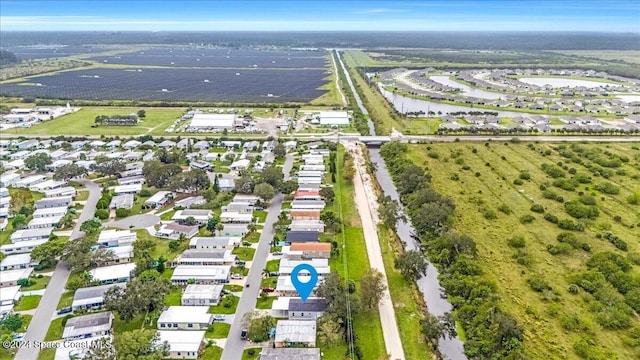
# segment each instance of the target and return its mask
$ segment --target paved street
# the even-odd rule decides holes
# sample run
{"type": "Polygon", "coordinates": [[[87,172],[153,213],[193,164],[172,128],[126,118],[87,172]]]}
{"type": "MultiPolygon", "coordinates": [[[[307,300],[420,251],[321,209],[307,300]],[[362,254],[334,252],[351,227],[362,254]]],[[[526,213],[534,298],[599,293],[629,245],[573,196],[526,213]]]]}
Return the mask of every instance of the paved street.
{"type": "Polygon", "coordinates": [[[147,228],[152,227],[157,224],[161,221],[159,216],[152,214],[141,214],[124,218],[120,220],[109,222],[103,225],[106,227],[114,227],[127,230],[130,229],[143,229],[147,228]]]}
{"type": "MultiPolygon", "coordinates": [[[[50,322],[56,311],[57,305],[64,290],[70,272],[64,263],[59,262],[47,287],[24,337],[23,341],[43,341],[45,337],[50,322]]],[[[81,212],[79,219],[73,231],[69,241],[77,239],[85,235],[79,229],[82,222],[94,217],[96,206],[101,194],[101,189],[99,185],[88,180],[79,180],[77,181],[87,187],[90,193],[84,207],[81,212]]],[[[26,347],[20,349],[16,355],[15,360],[32,360],[37,359],[39,351],[33,347],[26,347]]]]}
{"type": "MultiPolygon", "coordinates": [[[[228,337],[226,341],[221,360],[234,360],[241,359],[243,350],[245,346],[246,341],[240,339],[240,335],[242,328],[242,319],[245,313],[255,310],[255,308],[262,279],[262,271],[266,264],[267,258],[270,253],[270,244],[274,236],[273,225],[277,220],[280,213],[284,196],[278,193],[272,200],[267,211],[267,216],[253,260],[250,269],[249,273],[246,279],[246,283],[251,285],[249,288],[245,288],[240,299],[228,337]]],[[[293,155],[287,154],[283,170],[284,178],[288,180],[293,164],[293,155]]]]}
{"type": "Polygon", "coordinates": [[[262,270],[266,264],[266,259],[270,251],[270,243],[274,236],[273,225],[279,216],[284,196],[278,193],[271,201],[269,208],[267,210],[268,214],[260,237],[259,244],[254,257],[246,282],[250,287],[244,289],[238,305],[235,317],[229,333],[221,359],[224,360],[239,360],[242,356],[242,350],[244,349],[246,341],[240,339],[240,335],[242,328],[242,319],[245,313],[255,310],[255,308],[262,278],[262,270]]]}

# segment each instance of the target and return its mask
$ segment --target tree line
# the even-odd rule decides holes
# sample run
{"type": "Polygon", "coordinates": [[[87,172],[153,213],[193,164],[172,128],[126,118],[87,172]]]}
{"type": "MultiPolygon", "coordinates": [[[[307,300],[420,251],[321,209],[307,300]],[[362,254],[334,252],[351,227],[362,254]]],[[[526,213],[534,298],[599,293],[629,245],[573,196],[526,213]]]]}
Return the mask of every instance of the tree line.
{"type": "MultiPolygon", "coordinates": [[[[425,252],[431,261],[440,270],[440,282],[445,289],[454,308],[454,319],[462,325],[466,335],[465,352],[470,358],[489,359],[511,359],[524,357],[524,330],[512,315],[500,308],[496,284],[485,275],[477,260],[477,247],[473,238],[457,232],[452,228],[452,216],[456,206],[453,200],[438,193],[430,187],[431,176],[422,168],[412,163],[407,157],[408,148],[406,144],[392,142],[383,145],[380,152],[396,185],[408,215],[412,222],[425,252]]],[[[447,329],[438,329],[431,325],[437,325],[442,328],[451,323],[451,319],[442,323],[433,323],[433,318],[428,315],[422,323],[422,331],[427,337],[440,335],[447,329]]],[[[396,267],[406,268],[403,272],[413,273],[417,278],[420,274],[419,270],[406,264],[398,264],[396,260],[396,267]]]]}

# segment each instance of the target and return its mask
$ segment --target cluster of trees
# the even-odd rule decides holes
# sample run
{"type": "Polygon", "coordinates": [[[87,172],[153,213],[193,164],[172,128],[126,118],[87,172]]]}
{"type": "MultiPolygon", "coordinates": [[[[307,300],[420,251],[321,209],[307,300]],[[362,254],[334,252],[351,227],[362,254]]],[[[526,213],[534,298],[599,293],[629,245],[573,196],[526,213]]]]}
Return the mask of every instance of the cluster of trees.
{"type": "Polygon", "coordinates": [[[246,194],[252,194],[257,196],[266,202],[267,202],[274,197],[277,191],[287,194],[293,192],[297,187],[297,182],[290,180],[284,182],[284,175],[281,168],[274,165],[269,166],[264,168],[259,177],[255,178],[248,172],[241,172],[241,177],[235,180],[235,189],[237,193],[246,194]]]}
{"type": "MultiPolygon", "coordinates": [[[[465,351],[470,358],[515,358],[522,355],[523,350],[524,330],[513,317],[498,306],[496,284],[485,276],[476,259],[477,249],[475,241],[468,236],[456,232],[451,229],[451,219],[455,206],[452,199],[444,197],[430,187],[430,176],[421,168],[413,164],[406,156],[408,149],[406,144],[391,142],[382,146],[381,153],[393,177],[406,210],[413,223],[416,233],[431,261],[439,268],[441,284],[445,288],[455,310],[454,319],[460,322],[466,333],[465,351]]],[[[444,335],[453,336],[451,317],[435,320],[427,314],[422,322],[422,332],[429,341],[444,335]]],[[[415,264],[421,260],[426,262],[419,252],[407,252],[396,260],[396,267],[408,278],[418,278],[424,274],[421,266],[415,264]]]]}
{"type": "Polygon", "coordinates": [[[152,329],[138,329],[117,334],[112,338],[101,338],[97,345],[90,348],[84,358],[95,360],[133,360],[137,359],[150,360],[162,360],[170,355],[168,342],[159,343],[159,336],[156,330],[152,329]]]}
{"type": "Polygon", "coordinates": [[[161,160],[152,160],[144,162],[143,170],[143,174],[148,185],[160,188],[168,187],[173,190],[188,193],[192,193],[210,188],[211,183],[205,171],[198,169],[193,169],[183,173],[182,168],[179,164],[171,161],[179,161],[179,158],[172,156],[171,153],[166,153],[166,156],[161,157],[161,160]],[[168,162],[161,161],[163,159],[168,162]]]}
{"type": "Polygon", "coordinates": [[[88,174],[88,170],[85,168],[74,163],[71,163],[57,168],[53,176],[53,180],[62,180],[66,181],[75,178],[79,178],[83,177],[88,174]]]}
{"type": "Polygon", "coordinates": [[[94,159],[96,163],[91,165],[91,170],[95,171],[101,175],[99,176],[115,176],[120,172],[125,170],[126,166],[125,162],[119,158],[115,158],[111,159],[105,156],[99,156],[94,159]]]}
{"type": "Polygon", "coordinates": [[[105,307],[109,310],[117,312],[120,319],[126,321],[130,321],[137,316],[155,312],[162,309],[164,302],[164,297],[171,291],[171,284],[169,280],[161,277],[159,271],[151,269],[143,272],[135,279],[128,283],[125,288],[118,287],[114,287],[108,290],[105,294],[105,307]]]}
{"type": "Polygon", "coordinates": [[[354,333],[351,325],[353,317],[360,311],[377,307],[386,289],[382,274],[374,270],[368,270],[360,280],[359,297],[356,293],[356,287],[354,281],[346,281],[335,273],[329,274],[318,286],[316,292],[319,297],[324,297],[328,305],[327,311],[319,321],[318,326],[320,339],[326,343],[334,343],[342,339],[349,344],[353,342],[354,356],[358,359],[362,359],[362,354],[358,344],[358,336],[354,333]]]}
{"type": "Polygon", "coordinates": [[[28,157],[24,160],[25,167],[31,170],[35,170],[39,172],[42,172],[46,171],[46,167],[52,163],[52,159],[48,154],[44,153],[37,153],[39,154],[32,155],[28,157]]]}

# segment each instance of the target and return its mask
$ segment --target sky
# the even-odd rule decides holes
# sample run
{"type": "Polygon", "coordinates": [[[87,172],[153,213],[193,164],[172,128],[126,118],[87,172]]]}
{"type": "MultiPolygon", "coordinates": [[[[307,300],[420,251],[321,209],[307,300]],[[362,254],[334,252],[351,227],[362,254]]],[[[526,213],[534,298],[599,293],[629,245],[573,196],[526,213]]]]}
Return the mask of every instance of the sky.
{"type": "Polygon", "coordinates": [[[81,0],[47,0],[43,1],[21,0],[0,0],[0,31],[93,31],[97,30],[116,31],[579,31],[640,32],[640,0],[582,0],[531,1],[527,0],[450,0],[428,1],[411,0],[379,1],[300,0],[281,1],[247,0],[227,1],[205,0],[196,1],[146,0],[121,0],[103,1],[81,0]]]}

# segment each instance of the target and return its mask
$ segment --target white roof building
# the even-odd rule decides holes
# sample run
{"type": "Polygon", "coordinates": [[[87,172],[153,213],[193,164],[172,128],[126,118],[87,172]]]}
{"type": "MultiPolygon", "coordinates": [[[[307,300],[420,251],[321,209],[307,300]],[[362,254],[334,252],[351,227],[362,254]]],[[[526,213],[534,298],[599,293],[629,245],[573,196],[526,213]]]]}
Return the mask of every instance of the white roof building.
{"type": "Polygon", "coordinates": [[[166,310],[162,312],[157,321],[158,330],[177,330],[181,328],[185,330],[201,330],[213,322],[213,314],[208,313],[209,306],[169,306],[166,310]]]}
{"type": "Polygon", "coordinates": [[[135,263],[125,263],[127,264],[122,264],[103,267],[96,268],[89,271],[92,279],[101,283],[108,284],[106,283],[127,282],[131,279],[132,274],[136,267],[135,263]]]}
{"type": "Polygon", "coordinates": [[[233,129],[235,125],[236,118],[236,114],[194,114],[189,126],[189,129],[197,130],[204,129],[233,129]]]}
{"type": "Polygon", "coordinates": [[[199,353],[202,348],[202,344],[205,336],[205,331],[179,331],[158,331],[159,336],[158,343],[167,343],[169,346],[169,358],[176,359],[197,359],[199,353]]]}
{"type": "Polygon", "coordinates": [[[133,184],[129,185],[123,185],[115,186],[114,189],[114,193],[117,194],[130,194],[139,193],[142,189],[142,184],[133,184]]]}
{"type": "Polygon", "coordinates": [[[16,286],[18,280],[29,277],[33,271],[33,268],[24,268],[26,269],[21,269],[2,271],[0,278],[0,287],[5,287],[16,286]]]}
{"type": "Polygon", "coordinates": [[[345,111],[321,111],[319,115],[320,125],[330,126],[334,125],[339,126],[349,126],[349,114],[345,111]]]}
{"type": "Polygon", "coordinates": [[[277,322],[275,338],[276,347],[282,347],[284,343],[293,344],[305,344],[311,347],[314,347],[316,342],[316,321],[300,320],[281,320],[277,322]]]}
{"type": "Polygon", "coordinates": [[[181,301],[181,306],[212,306],[217,305],[220,299],[223,288],[223,285],[206,285],[188,284],[182,294],[181,301]]]}
{"type": "Polygon", "coordinates": [[[101,313],[97,313],[75,317],[68,319],[64,327],[63,338],[66,340],[72,340],[105,335],[110,334],[113,320],[114,318],[112,312],[103,312],[101,313]]]}
{"type": "Polygon", "coordinates": [[[110,247],[115,246],[129,245],[137,240],[137,234],[128,230],[103,230],[99,235],[97,243],[100,245],[102,245],[110,247]]]}
{"type": "Polygon", "coordinates": [[[178,265],[174,270],[171,280],[174,284],[187,284],[191,279],[195,281],[195,284],[220,284],[229,282],[231,266],[202,266],[178,265]]]}

